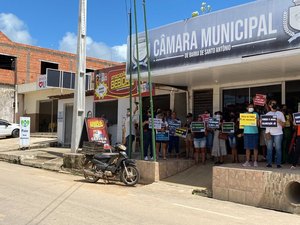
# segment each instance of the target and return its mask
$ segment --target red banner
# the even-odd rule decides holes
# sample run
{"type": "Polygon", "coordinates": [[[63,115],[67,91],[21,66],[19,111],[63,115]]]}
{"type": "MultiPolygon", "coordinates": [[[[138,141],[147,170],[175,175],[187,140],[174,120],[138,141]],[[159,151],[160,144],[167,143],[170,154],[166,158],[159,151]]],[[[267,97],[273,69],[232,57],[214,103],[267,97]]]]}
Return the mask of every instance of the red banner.
{"type": "Polygon", "coordinates": [[[86,118],[85,120],[87,131],[89,141],[93,142],[99,142],[104,144],[105,145],[109,145],[109,139],[107,127],[105,120],[104,120],[100,118],[86,118]]]}
{"type": "MultiPolygon", "coordinates": [[[[95,82],[95,91],[94,100],[110,99],[125,98],[130,97],[130,80],[126,79],[125,68],[117,68],[113,67],[110,69],[96,71],[95,82]]],[[[145,96],[149,95],[149,87],[148,83],[143,82],[140,86],[142,95],[145,96]]],[[[133,80],[132,87],[132,96],[138,96],[138,82],[133,80]]]]}
{"type": "Polygon", "coordinates": [[[266,104],[266,95],[258,94],[257,93],[254,99],[254,105],[263,106],[266,104]]]}

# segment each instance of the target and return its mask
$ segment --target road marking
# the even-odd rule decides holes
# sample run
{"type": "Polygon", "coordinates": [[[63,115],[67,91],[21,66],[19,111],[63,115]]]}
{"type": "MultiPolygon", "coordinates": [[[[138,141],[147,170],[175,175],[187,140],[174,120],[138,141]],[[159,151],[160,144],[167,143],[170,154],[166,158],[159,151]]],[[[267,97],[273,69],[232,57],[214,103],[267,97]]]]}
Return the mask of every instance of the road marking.
{"type": "Polygon", "coordinates": [[[232,216],[227,214],[220,213],[213,211],[202,209],[188,206],[180,204],[174,203],[173,204],[173,205],[181,207],[195,210],[204,212],[213,214],[226,217],[238,220],[246,220],[246,218],[232,216]]]}

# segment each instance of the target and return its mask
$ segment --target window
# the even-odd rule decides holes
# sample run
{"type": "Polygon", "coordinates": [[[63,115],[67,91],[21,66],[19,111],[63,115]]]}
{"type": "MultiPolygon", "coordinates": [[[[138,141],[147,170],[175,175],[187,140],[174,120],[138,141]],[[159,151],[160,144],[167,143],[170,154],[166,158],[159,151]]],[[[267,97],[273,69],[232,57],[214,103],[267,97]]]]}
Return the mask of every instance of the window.
{"type": "Polygon", "coordinates": [[[300,102],[300,88],[299,90],[300,84],[300,80],[295,80],[297,81],[290,81],[286,82],[286,103],[287,107],[293,111],[294,112],[299,112],[300,102]]]}
{"type": "Polygon", "coordinates": [[[47,68],[54,69],[58,70],[56,69],[58,69],[58,64],[56,63],[47,62],[41,61],[41,74],[46,74],[47,70],[47,68]]]}
{"type": "Polygon", "coordinates": [[[0,69],[11,70],[15,70],[15,66],[16,58],[11,56],[4,55],[0,55],[0,69]]]}

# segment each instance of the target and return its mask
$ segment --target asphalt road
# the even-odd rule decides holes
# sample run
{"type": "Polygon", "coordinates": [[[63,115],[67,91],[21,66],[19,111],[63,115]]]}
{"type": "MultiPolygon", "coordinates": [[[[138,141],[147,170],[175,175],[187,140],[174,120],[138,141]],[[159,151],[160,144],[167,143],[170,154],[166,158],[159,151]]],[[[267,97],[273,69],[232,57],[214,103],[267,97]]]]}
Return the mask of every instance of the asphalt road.
{"type": "Polygon", "coordinates": [[[104,184],[100,182],[93,184],[85,183],[81,177],[66,174],[62,174],[8,163],[0,161],[0,225],[96,225],[100,224],[107,225],[113,224],[162,225],[174,225],[178,224],[187,225],[191,224],[212,225],[258,224],[271,225],[300,224],[300,216],[226,202],[192,195],[190,189],[184,186],[161,182],[146,186],[126,187],[121,184],[104,184]]]}

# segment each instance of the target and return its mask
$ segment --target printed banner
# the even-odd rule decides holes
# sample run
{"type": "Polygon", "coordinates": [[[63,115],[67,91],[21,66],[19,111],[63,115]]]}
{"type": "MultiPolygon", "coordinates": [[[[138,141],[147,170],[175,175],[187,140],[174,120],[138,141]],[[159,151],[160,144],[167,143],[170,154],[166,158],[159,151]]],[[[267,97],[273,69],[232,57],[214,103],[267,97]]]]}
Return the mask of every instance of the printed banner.
{"type": "Polygon", "coordinates": [[[209,118],[208,123],[208,128],[213,129],[218,129],[220,126],[220,121],[215,118],[209,118]]]}
{"type": "Polygon", "coordinates": [[[20,148],[26,147],[29,147],[30,145],[30,117],[20,117],[20,127],[19,138],[20,144],[19,142],[20,148]]]}
{"type": "Polygon", "coordinates": [[[109,145],[109,138],[107,128],[106,121],[100,118],[86,118],[85,120],[88,136],[89,141],[92,142],[99,142],[104,144],[105,145],[109,145]]]}
{"type": "Polygon", "coordinates": [[[235,123],[233,122],[225,122],[223,123],[222,124],[222,133],[234,133],[235,129],[235,123]]]}
{"type": "Polygon", "coordinates": [[[266,95],[258,94],[257,93],[254,99],[254,103],[253,101],[254,105],[260,106],[264,106],[266,103],[266,95]]]}
{"type": "Polygon", "coordinates": [[[296,125],[300,125],[300,112],[296,113],[293,113],[294,122],[296,125]]]}
{"type": "Polygon", "coordinates": [[[156,131],[156,141],[169,141],[169,132],[165,131],[156,131]]]}
{"type": "Polygon", "coordinates": [[[261,128],[273,127],[277,127],[277,116],[275,115],[261,115],[261,128]]]}
{"type": "Polygon", "coordinates": [[[240,113],[240,126],[257,126],[257,121],[256,114],[252,113],[240,113]]]}
{"type": "Polygon", "coordinates": [[[151,69],[154,73],[168,69],[175,69],[179,67],[185,67],[188,71],[192,65],[201,64],[223,60],[234,59],[240,59],[241,57],[265,54],[291,49],[295,49],[299,48],[300,38],[300,26],[299,17],[300,7],[299,0],[270,0],[266,1],[255,1],[213,13],[208,13],[155,28],[149,31],[150,60],[146,57],[146,40],[144,32],[140,33],[137,42],[132,38],[133,42],[132,47],[132,58],[127,57],[127,74],[129,74],[129,65],[132,65],[132,71],[136,76],[137,70],[137,64],[139,63],[141,71],[141,76],[146,77],[147,73],[147,65],[150,61],[151,69]],[[139,61],[137,61],[136,50],[138,44],[139,48],[139,61]]]}
{"type": "MultiPolygon", "coordinates": [[[[130,96],[130,81],[126,77],[125,71],[125,67],[120,68],[118,69],[113,67],[108,69],[99,70],[95,72],[95,91],[94,100],[111,99],[126,98],[130,96]]],[[[145,82],[141,82],[140,89],[141,87],[141,92],[142,96],[149,96],[149,85],[145,82]]],[[[132,85],[132,96],[138,96],[138,82],[133,80],[132,85]]],[[[153,96],[154,94],[154,87],[152,87],[153,96]]]]}
{"type": "Polygon", "coordinates": [[[203,122],[192,122],[191,125],[191,132],[205,132],[205,123],[203,122]]]}
{"type": "Polygon", "coordinates": [[[186,138],[187,134],[187,128],[177,128],[175,132],[175,135],[183,138],[186,138]]]}

